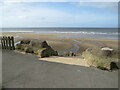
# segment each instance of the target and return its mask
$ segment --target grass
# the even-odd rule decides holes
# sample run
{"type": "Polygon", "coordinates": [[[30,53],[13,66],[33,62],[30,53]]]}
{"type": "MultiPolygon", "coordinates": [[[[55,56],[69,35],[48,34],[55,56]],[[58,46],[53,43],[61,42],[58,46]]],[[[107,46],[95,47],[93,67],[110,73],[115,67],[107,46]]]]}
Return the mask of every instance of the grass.
{"type": "Polygon", "coordinates": [[[85,59],[86,61],[87,59],[87,63],[92,66],[94,66],[103,70],[110,70],[111,68],[111,64],[110,66],[111,62],[119,63],[118,62],[119,58],[118,60],[118,55],[117,51],[113,51],[111,55],[107,56],[106,56],[102,50],[98,47],[97,47],[95,48],[94,48],[90,50],[90,49],[85,51],[85,53],[84,51],[82,55],[85,59]]]}

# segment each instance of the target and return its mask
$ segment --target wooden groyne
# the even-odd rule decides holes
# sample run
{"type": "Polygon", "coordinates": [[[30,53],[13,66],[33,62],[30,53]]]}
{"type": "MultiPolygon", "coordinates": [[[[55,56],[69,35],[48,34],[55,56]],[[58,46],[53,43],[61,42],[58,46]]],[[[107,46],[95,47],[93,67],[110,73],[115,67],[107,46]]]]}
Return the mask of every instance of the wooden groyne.
{"type": "Polygon", "coordinates": [[[15,50],[14,42],[14,38],[15,37],[11,36],[6,37],[8,36],[4,36],[2,37],[1,38],[1,43],[2,49],[15,50]]]}

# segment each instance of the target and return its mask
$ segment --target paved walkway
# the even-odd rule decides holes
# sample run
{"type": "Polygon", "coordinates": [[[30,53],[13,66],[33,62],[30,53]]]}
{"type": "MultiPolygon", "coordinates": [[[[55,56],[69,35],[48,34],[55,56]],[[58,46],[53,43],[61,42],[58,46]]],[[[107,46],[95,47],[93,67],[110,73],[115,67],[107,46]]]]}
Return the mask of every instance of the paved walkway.
{"type": "Polygon", "coordinates": [[[43,61],[39,60],[35,57],[31,55],[25,55],[11,51],[3,51],[2,57],[2,63],[3,67],[2,72],[3,78],[2,76],[3,86],[5,88],[114,88],[118,87],[118,72],[113,72],[103,71],[96,68],[90,67],[92,68],[79,66],[67,65],[58,63],[43,61]]]}

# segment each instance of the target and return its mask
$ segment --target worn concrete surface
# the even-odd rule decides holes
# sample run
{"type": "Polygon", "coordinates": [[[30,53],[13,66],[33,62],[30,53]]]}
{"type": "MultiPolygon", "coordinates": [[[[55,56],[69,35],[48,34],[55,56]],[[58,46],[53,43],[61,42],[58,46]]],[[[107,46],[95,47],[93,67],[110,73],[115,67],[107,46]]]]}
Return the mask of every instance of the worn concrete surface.
{"type": "Polygon", "coordinates": [[[42,61],[39,60],[35,57],[31,55],[25,55],[11,51],[4,50],[2,54],[2,86],[5,88],[117,88],[118,86],[118,72],[116,71],[113,72],[103,71],[96,68],[90,67],[75,66],[62,64],[52,62],[42,61]]]}

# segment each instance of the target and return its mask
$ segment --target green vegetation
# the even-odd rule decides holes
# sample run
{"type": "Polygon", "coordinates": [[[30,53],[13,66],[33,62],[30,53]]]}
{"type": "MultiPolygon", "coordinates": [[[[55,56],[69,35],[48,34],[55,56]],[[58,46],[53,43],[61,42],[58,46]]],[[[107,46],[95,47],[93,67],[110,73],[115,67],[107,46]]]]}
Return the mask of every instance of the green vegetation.
{"type": "Polygon", "coordinates": [[[87,60],[87,63],[92,66],[94,66],[103,70],[110,70],[114,68],[116,68],[118,69],[117,66],[115,67],[116,63],[118,63],[118,52],[116,51],[114,51],[110,53],[111,52],[102,51],[101,48],[97,47],[92,49],[88,49],[84,52],[83,52],[82,56],[86,59],[84,60],[87,60]],[[111,65],[111,63],[113,63],[114,61],[114,65],[111,65]]]}
{"type": "Polygon", "coordinates": [[[54,56],[58,56],[58,55],[57,51],[55,51],[48,45],[46,41],[31,40],[30,40],[23,40],[20,42],[21,43],[16,45],[16,50],[22,51],[23,52],[35,54],[40,56],[41,57],[45,57],[54,56]]]}
{"type": "Polygon", "coordinates": [[[108,70],[104,67],[100,66],[96,67],[102,70],[108,70]]]}
{"type": "Polygon", "coordinates": [[[42,51],[46,49],[47,48],[44,48],[40,49],[34,50],[34,54],[40,55],[42,51]]]}

